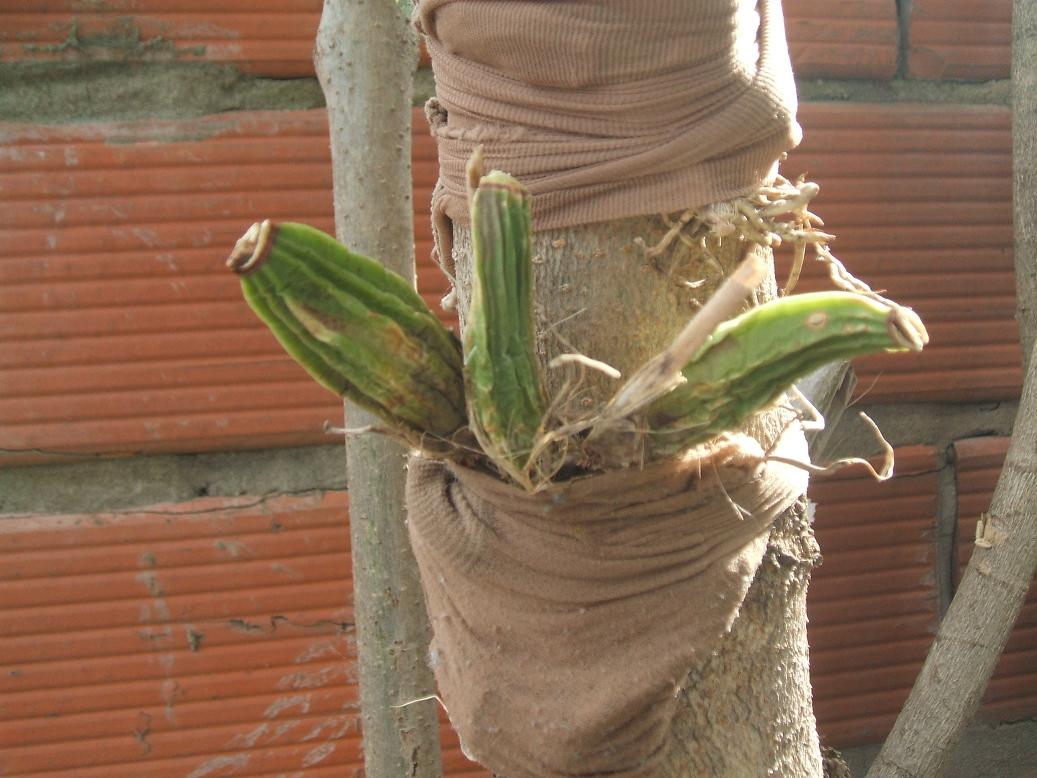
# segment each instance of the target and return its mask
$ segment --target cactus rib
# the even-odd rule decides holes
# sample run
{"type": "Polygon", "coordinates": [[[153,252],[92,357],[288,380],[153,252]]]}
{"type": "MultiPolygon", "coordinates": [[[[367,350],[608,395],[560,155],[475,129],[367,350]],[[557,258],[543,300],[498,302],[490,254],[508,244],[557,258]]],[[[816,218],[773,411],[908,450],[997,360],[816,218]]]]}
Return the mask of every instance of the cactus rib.
{"type": "Polygon", "coordinates": [[[472,198],[473,277],[471,303],[464,343],[464,370],[471,427],[482,447],[500,469],[525,486],[531,486],[528,459],[541,429],[548,404],[535,347],[532,307],[531,220],[529,194],[515,178],[495,170],[482,178],[472,198]]]}
{"type": "Polygon", "coordinates": [[[328,235],[302,224],[266,222],[254,225],[239,242],[226,264],[239,275],[245,299],[290,355],[324,387],[374,412],[411,442],[421,445],[426,434],[448,439],[465,424],[460,344],[438,321],[418,294],[402,279],[374,261],[351,252],[328,235]]]}
{"type": "Polygon", "coordinates": [[[919,318],[908,309],[847,292],[821,292],[787,297],[764,304],[720,325],[682,371],[684,383],[649,406],[646,416],[655,454],[672,453],[708,439],[724,431],[738,428],[756,411],[774,402],[793,382],[829,362],[885,351],[919,351],[929,339],[919,318]]]}

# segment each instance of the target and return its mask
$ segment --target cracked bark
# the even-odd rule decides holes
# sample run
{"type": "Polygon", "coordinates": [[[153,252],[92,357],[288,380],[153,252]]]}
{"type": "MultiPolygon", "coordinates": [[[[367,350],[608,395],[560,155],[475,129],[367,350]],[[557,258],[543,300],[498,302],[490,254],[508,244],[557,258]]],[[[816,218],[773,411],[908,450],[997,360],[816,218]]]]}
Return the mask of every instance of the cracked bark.
{"type": "MultiPolygon", "coordinates": [[[[364,435],[347,438],[354,597],[365,773],[369,778],[434,777],[441,775],[437,712],[434,701],[411,702],[434,692],[434,682],[427,660],[430,631],[417,569],[407,536],[403,501],[406,450],[397,443],[381,436],[364,435]]],[[[332,155],[336,233],[340,240],[356,251],[378,259],[405,278],[414,279],[410,128],[412,79],[417,60],[416,34],[393,0],[326,0],[317,36],[315,64],[328,107],[332,155]]],[[[377,421],[361,410],[347,404],[348,424],[358,427],[377,421]]]]}

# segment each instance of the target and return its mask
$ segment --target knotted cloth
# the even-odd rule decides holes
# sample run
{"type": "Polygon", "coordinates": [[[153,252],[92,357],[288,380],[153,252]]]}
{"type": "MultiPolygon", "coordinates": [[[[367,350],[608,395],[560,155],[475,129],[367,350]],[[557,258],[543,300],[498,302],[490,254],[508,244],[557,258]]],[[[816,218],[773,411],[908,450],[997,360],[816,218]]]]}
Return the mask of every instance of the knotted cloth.
{"type": "Polygon", "coordinates": [[[525,183],[533,196],[534,228],[540,230],[696,207],[750,193],[774,176],[778,157],[799,142],[801,131],[795,120],[796,96],[779,0],[419,0],[416,23],[424,33],[436,80],[436,95],[426,110],[438,147],[440,179],[433,193],[433,221],[440,261],[449,264],[453,222],[468,223],[464,165],[477,146],[483,146],[487,167],[503,169],[525,183]]]}
{"type": "MultiPolygon", "coordinates": [[[[655,776],[683,682],[710,656],[719,638],[730,628],[763,555],[770,523],[806,491],[806,473],[788,465],[767,461],[756,441],[739,436],[692,456],[571,481],[533,496],[480,472],[416,457],[409,464],[407,495],[410,537],[420,571],[434,635],[430,654],[441,697],[467,754],[506,778],[565,778],[606,775],[627,778],[655,776]]],[[[784,458],[806,460],[806,444],[798,430],[781,438],[774,451],[784,458]]]]}

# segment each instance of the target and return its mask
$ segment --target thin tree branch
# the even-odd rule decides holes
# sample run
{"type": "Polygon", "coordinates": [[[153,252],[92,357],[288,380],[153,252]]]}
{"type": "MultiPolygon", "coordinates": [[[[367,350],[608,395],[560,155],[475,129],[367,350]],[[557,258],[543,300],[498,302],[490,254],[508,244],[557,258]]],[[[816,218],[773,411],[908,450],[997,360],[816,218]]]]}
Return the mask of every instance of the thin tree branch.
{"type": "Polygon", "coordinates": [[[1007,457],[992,500],[990,512],[984,516],[982,537],[978,540],[964,576],[911,693],[867,778],[936,778],[946,770],[955,745],[975,713],[991,675],[1009,637],[1037,567],[1037,417],[1037,355],[1032,355],[1007,457]]]}
{"type": "Polygon", "coordinates": [[[1026,378],[1008,453],[988,512],[980,520],[982,535],[978,537],[968,566],[909,698],[866,778],[934,778],[944,773],[954,748],[979,705],[986,686],[1007,641],[1037,567],[1037,401],[1037,189],[1033,182],[1037,169],[1037,67],[1037,6],[1030,0],[1015,0],[1013,22],[1013,122],[1015,254],[1018,314],[1026,378]]]}
{"type": "MultiPolygon", "coordinates": [[[[409,544],[404,513],[405,450],[399,443],[377,435],[347,435],[355,613],[365,773],[369,778],[439,778],[441,771],[434,679],[427,661],[430,631],[416,565],[409,544]]],[[[331,140],[336,231],[339,239],[355,251],[376,258],[403,277],[414,279],[410,127],[412,80],[417,61],[416,35],[395,0],[325,0],[316,42],[315,65],[327,102],[331,140]]],[[[350,427],[378,426],[378,419],[349,404],[346,413],[350,427]]]]}
{"type": "Polygon", "coordinates": [[[1037,338],[1037,187],[1033,183],[1037,178],[1037,63],[1037,4],[1029,0],[1015,0],[1013,9],[1012,78],[1013,112],[1014,257],[1017,291],[1017,315],[1023,352],[1024,368],[1037,338]]]}

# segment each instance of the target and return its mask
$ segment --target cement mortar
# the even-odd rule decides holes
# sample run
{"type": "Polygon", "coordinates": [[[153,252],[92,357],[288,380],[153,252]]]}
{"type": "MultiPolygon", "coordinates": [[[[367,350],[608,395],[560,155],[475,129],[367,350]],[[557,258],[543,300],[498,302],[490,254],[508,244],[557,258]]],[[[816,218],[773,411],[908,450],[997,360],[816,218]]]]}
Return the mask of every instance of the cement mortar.
{"type": "Polygon", "coordinates": [[[417,106],[423,106],[427,100],[435,95],[435,82],[433,73],[430,68],[424,68],[416,71],[413,83],[412,105],[417,106]]]}
{"type": "Polygon", "coordinates": [[[828,442],[826,460],[849,456],[871,456],[881,452],[881,446],[859,416],[858,411],[863,411],[876,422],[885,437],[892,446],[927,445],[936,447],[941,453],[956,440],[972,437],[1010,435],[1018,404],[1014,401],[981,403],[897,403],[854,406],[847,409],[828,442]]]}
{"type": "Polygon", "coordinates": [[[1011,105],[1011,84],[1008,79],[977,83],[965,82],[930,81],[907,79],[895,79],[888,81],[870,81],[841,79],[806,79],[796,81],[800,102],[838,101],[866,103],[945,103],[1011,105]]]}
{"type": "MultiPolygon", "coordinates": [[[[298,110],[324,107],[324,98],[316,78],[276,79],[247,76],[231,66],[201,63],[169,62],[128,63],[122,62],[50,62],[46,63],[9,63],[0,65],[0,121],[44,123],[109,120],[135,120],[151,118],[185,118],[239,110],[298,110]]],[[[801,101],[908,102],[914,103],[1010,104],[1010,84],[1007,80],[976,84],[899,80],[884,82],[841,80],[802,80],[798,85],[801,101]]],[[[431,70],[423,69],[415,73],[413,105],[420,106],[435,93],[431,70]]]]}
{"type": "Polygon", "coordinates": [[[344,446],[327,446],[231,453],[188,455],[168,455],[0,469],[0,513],[88,513],[162,503],[180,502],[203,496],[266,495],[276,493],[296,493],[314,490],[344,490],[346,486],[346,460],[344,446]]]}
{"type": "Polygon", "coordinates": [[[274,109],[292,110],[323,107],[323,95],[315,78],[281,80],[249,77],[229,66],[195,63],[160,63],[132,64],[113,62],[92,64],[58,63],[7,64],[0,66],[0,120],[41,123],[99,120],[128,120],[150,118],[183,118],[235,110],[274,109]]]}
{"type": "MultiPolygon", "coordinates": [[[[942,778],[1033,778],[1037,773],[1037,721],[1027,720],[1010,724],[994,725],[975,725],[966,732],[957,746],[951,759],[948,771],[942,778]]],[[[842,754],[855,778],[863,778],[880,749],[879,744],[846,749],[842,754]]]]}
{"type": "MultiPolygon", "coordinates": [[[[325,99],[316,78],[276,79],[247,76],[231,66],[199,63],[17,63],[0,65],[0,121],[23,122],[39,124],[87,121],[116,121],[150,119],[187,118],[240,110],[295,110],[323,108],[325,99]]],[[[435,92],[431,71],[419,70],[415,76],[414,105],[420,106],[435,92]]]]}
{"type": "MultiPolygon", "coordinates": [[[[346,466],[344,448],[336,445],[315,447],[216,454],[153,456],[0,469],[0,513],[38,512],[43,513],[87,512],[190,499],[201,495],[235,495],[346,488],[346,466]]],[[[1014,402],[978,404],[893,404],[862,407],[879,425],[892,445],[932,444],[942,452],[956,439],[985,435],[1010,435],[1016,409],[1014,402]]],[[[836,428],[826,459],[848,456],[869,456],[878,452],[880,446],[851,409],[836,428]]]]}

